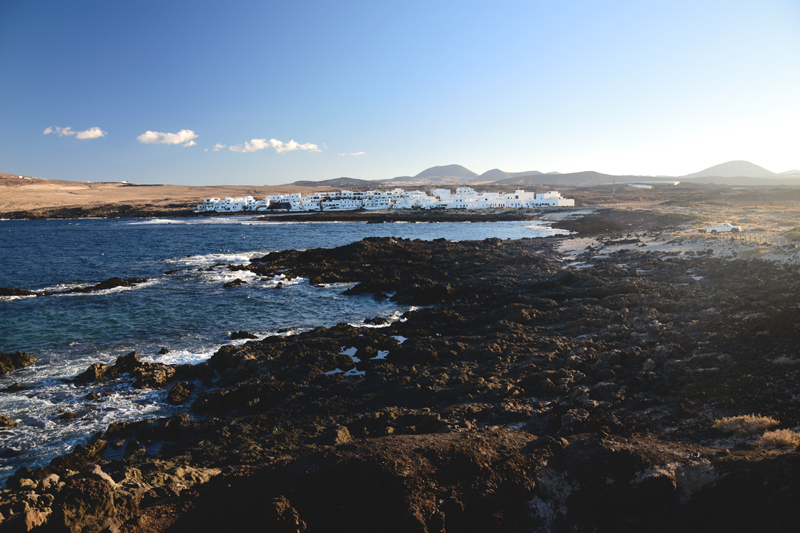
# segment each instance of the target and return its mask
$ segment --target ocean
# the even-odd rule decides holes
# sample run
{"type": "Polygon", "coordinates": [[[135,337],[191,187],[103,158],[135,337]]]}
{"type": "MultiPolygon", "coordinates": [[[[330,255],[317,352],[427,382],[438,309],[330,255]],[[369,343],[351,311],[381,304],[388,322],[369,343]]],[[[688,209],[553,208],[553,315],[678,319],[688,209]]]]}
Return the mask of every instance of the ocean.
{"type": "Polygon", "coordinates": [[[35,364],[0,377],[0,390],[18,382],[26,390],[0,393],[0,414],[18,422],[16,428],[0,429],[0,485],[21,466],[40,467],[117,421],[165,416],[188,409],[188,405],[175,407],[166,403],[167,390],[134,390],[127,376],[101,384],[76,385],[70,380],[94,362],[113,363],[117,357],[136,350],[144,361],[171,363],[200,363],[222,346],[247,342],[230,340],[231,332],[243,330],[262,338],[288,328],[308,329],[345,322],[363,325],[364,318],[381,317],[394,321],[410,308],[364,295],[344,296],[348,283],[314,288],[305,279],[261,279],[248,272],[231,272],[226,268],[281,249],[333,248],[372,236],[418,239],[479,240],[487,238],[516,239],[564,233],[532,222],[452,223],[338,223],[256,222],[245,216],[176,219],[0,220],[0,286],[50,292],[96,284],[111,277],[148,278],[147,283],[90,293],[32,297],[0,297],[0,352],[25,351],[37,359],[35,364]],[[232,289],[222,288],[225,283],[238,278],[248,283],[232,289]],[[102,401],[91,401],[85,397],[94,391],[102,394],[102,401]],[[63,421],[61,416],[73,412],[76,417],[63,421]],[[165,347],[170,353],[157,353],[165,347]]]}

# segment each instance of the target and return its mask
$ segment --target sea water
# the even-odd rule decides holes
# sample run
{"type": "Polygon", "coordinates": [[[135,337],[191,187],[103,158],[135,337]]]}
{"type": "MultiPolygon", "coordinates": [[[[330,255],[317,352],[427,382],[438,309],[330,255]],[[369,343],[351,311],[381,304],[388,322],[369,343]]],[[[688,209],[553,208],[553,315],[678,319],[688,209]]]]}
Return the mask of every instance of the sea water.
{"type": "Polygon", "coordinates": [[[0,414],[18,422],[16,428],[0,429],[0,486],[19,466],[40,467],[117,421],[169,415],[188,408],[166,404],[167,390],[135,390],[127,377],[98,384],[76,385],[71,380],[94,362],[112,364],[117,357],[136,350],[144,361],[169,363],[197,363],[208,359],[220,346],[247,342],[229,340],[232,331],[245,330],[261,338],[291,327],[294,331],[346,322],[357,324],[372,316],[395,320],[409,308],[367,295],[343,296],[347,283],[315,288],[304,279],[262,279],[248,272],[228,271],[228,265],[245,264],[270,252],[287,249],[332,248],[372,236],[419,239],[480,240],[487,238],[516,239],[560,233],[544,225],[522,222],[464,223],[410,223],[402,224],[259,222],[247,217],[200,217],[180,219],[134,219],[0,220],[0,287],[55,291],[95,284],[114,276],[148,278],[146,283],[91,293],[32,297],[0,297],[0,352],[26,351],[38,360],[33,365],[0,376],[0,390],[18,382],[26,390],[0,393],[0,414]],[[248,283],[232,289],[222,288],[225,283],[240,278],[248,283]],[[99,402],[85,398],[94,391],[102,395],[99,402]],[[64,413],[73,413],[76,417],[62,421],[64,413]],[[157,353],[165,347],[170,353],[157,353]]]}

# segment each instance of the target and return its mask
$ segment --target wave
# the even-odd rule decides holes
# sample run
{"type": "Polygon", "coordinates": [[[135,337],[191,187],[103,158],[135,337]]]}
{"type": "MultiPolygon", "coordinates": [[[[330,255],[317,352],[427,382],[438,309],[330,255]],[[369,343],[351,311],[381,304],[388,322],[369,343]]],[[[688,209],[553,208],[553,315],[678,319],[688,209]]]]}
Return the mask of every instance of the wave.
{"type": "Polygon", "coordinates": [[[41,289],[32,290],[33,295],[17,296],[4,296],[0,297],[0,302],[34,298],[41,296],[54,297],[67,297],[90,296],[106,295],[121,292],[136,290],[160,284],[161,280],[153,278],[145,282],[139,283],[129,286],[123,286],[106,289],[96,290],[89,292],[66,292],[73,289],[90,286],[85,283],[78,283],[58,284],[45,287],[41,289]]]}
{"type": "Polygon", "coordinates": [[[182,220],[174,219],[148,219],[148,220],[132,222],[128,223],[128,225],[160,225],[175,224],[173,225],[182,224],[187,224],[187,222],[182,220]]]}
{"type": "MultiPolygon", "coordinates": [[[[47,296],[69,297],[86,296],[98,296],[112,294],[122,292],[137,290],[154,286],[163,283],[159,278],[152,278],[145,282],[139,283],[129,286],[122,286],[88,292],[79,292],[61,293],[56,291],[55,293],[47,296]]],[[[85,287],[85,284],[81,284],[76,287],[85,287]]]]}
{"type": "Polygon", "coordinates": [[[208,254],[187,256],[178,258],[174,258],[163,260],[168,264],[199,267],[205,267],[214,265],[219,263],[238,264],[245,264],[250,263],[253,258],[260,257],[269,253],[264,251],[252,251],[250,252],[241,252],[237,253],[225,252],[221,252],[208,254]]]}

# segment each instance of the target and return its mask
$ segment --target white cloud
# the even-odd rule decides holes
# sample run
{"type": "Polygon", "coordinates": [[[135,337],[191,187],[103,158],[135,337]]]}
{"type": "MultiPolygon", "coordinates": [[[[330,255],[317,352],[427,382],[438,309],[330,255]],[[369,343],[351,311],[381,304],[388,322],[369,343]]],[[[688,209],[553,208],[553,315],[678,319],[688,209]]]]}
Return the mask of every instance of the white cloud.
{"type": "Polygon", "coordinates": [[[148,130],[143,134],[137,137],[140,142],[146,144],[167,144],[174,145],[181,144],[185,147],[194,146],[197,144],[192,140],[198,137],[194,131],[185,129],[175,133],[165,133],[152,131],[148,130]]]}
{"type": "Polygon", "coordinates": [[[103,137],[107,134],[98,127],[93,127],[83,131],[77,132],[76,138],[81,139],[93,139],[103,137]]]}
{"type": "Polygon", "coordinates": [[[52,133],[56,133],[60,136],[75,136],[79,139],[92,139],[104,137],[107,133],[98,127],[93,127],[87,130],[79,131],[73,131],[70,126],[65,128],[57,127],[48,127],[42,132],[46,135],[52,133]]]}
{"type": "Polygon", "coordinates": [[[337,154],[342,157],[351,156],[358,156],[365,155],[365,152],[361,151],[358,152],[350,153],[349,154],[345,153],[343,153],[337,154]]]}
{"type": "Polygon", "coordinates": [[[265,139],[251,139],[253,140],[244,143],[244,145],[236,145],[229,148],[231,151],[243,153],[246,152],[255,152],[267,148],[271,144],[265,139]]]}
{"type": "Polygon", "coordinates": [[[300,144],[293,140],[285,142],[275,139],[265,140],[267,139],[253,139],[241,145],[235,145],[228,148],[232,151],[241,153],[248,152],[255,152],[268,148],[272,148],[279,154],[298,150],[314,152],[320,152],[318,145],[310,143],[300,144]]]}
{"type": "Polygon", "coordinates": [[[74,135],[78,132],[71,131],[71,127],[62,128],[58,127],[53,128],[49,127],[45,129],[44,134],[56,133],[60,136],[69,136],[74,135]]]}
{"type": "Polygon", "coordinates": [[[226,149],[226,145],[219,143],[218,143],[213,146],[212,150],[216,152],[217,151],[223,150],[225,147],[226,149]]]}

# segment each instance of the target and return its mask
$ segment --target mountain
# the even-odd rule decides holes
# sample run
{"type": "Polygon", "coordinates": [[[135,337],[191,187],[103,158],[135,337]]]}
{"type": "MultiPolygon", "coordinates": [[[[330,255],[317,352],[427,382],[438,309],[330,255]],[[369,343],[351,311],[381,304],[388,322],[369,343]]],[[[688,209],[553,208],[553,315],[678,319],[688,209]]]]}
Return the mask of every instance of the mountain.
{"type": "Polygon", "coordinates": [[[539,171],[524,171],[522,172],[518,172],[508,173],[510,177],[516,177],[534,175],[542,175],[543,173],[539,171]]]}
{"type": "Polygon", "coordinates": [[[485,172],[479,176],[479,181],[486,181],[493,182],[506,179],[513,177],[510,173],[505,172],[498,169],[492,169],[485,172]]]}
{"type": "Polygon", "coordinates": [[[421,172],[414,177],[416,179],[427,179],[439,177],[470,179],[478,178],[478,174],[460,165],[452,164],[451,165],[439,166],[435,166],[427,169],[421,172]]]}
{"type": "Polygon", "coordinates": [[[385,181],[393,183],[427,184],[442,183],[466,183],[480,180],[478,174],[460,165],[451,164],[453,165],[437,166],[429,168],[412,177],[405,176],[397,177],[385,181]]]}
{"type": "Polygon", "coordinates": [[[511,172],[507,172],[497,169],[492,169],[481,174],[475,181],[488,182],[496,182],[501,180],[525,176],[537,175],[541,175],[542,173],[538,171],[511,172]]]}
{"type": "Polygon", "coordinates": [[[636,176],[617,176],[604,174],[593,171],[582,171],[584,172],[566,173],[552,173],[522,176],[509,178],[495,182],[498,185],[550,185],[557,186],[561,185],[580,186],[587,186],[611,184],[615,182],[619,184],[633,182],[638,182],[643,180],[654,181],[670,181],[667,179],[659,179],[650,177],[636,176]]]}
{"type": "Polygon", "coordinates": [[[323,186],[336,187],[373,187],[383,182],[376,180],[369,180],[357,179],[345,177],[338,178],[320,181],[299,181],[289,184],[294,186],[311,187],[319,187],[323,186]]]}
{"type": "Polygon", "coordinates": [[[472,181],[479,177],[476,173],[460,165],[451,164],[443,166],[435,166],[427,169],[414,176],[414,180],[421,180],[442,181],[442,178],[446,178],[447,180],[472,181]]]}
{"type": "Polygon", "coordinates": [[[794,169],[792,170],[791,170],[779,173],[779,176],[786,177],[800,177],[800,170],[794,169]]]}
{"type": "Polygon", "coordinates": [[[734,177],[766,178],[777,177],[777,174],[747,161],[731,161],[725,163],[713,166],[699,172],[683,176],[683,178],[696,178],[719,177],[727,178],[734,177]]]}

